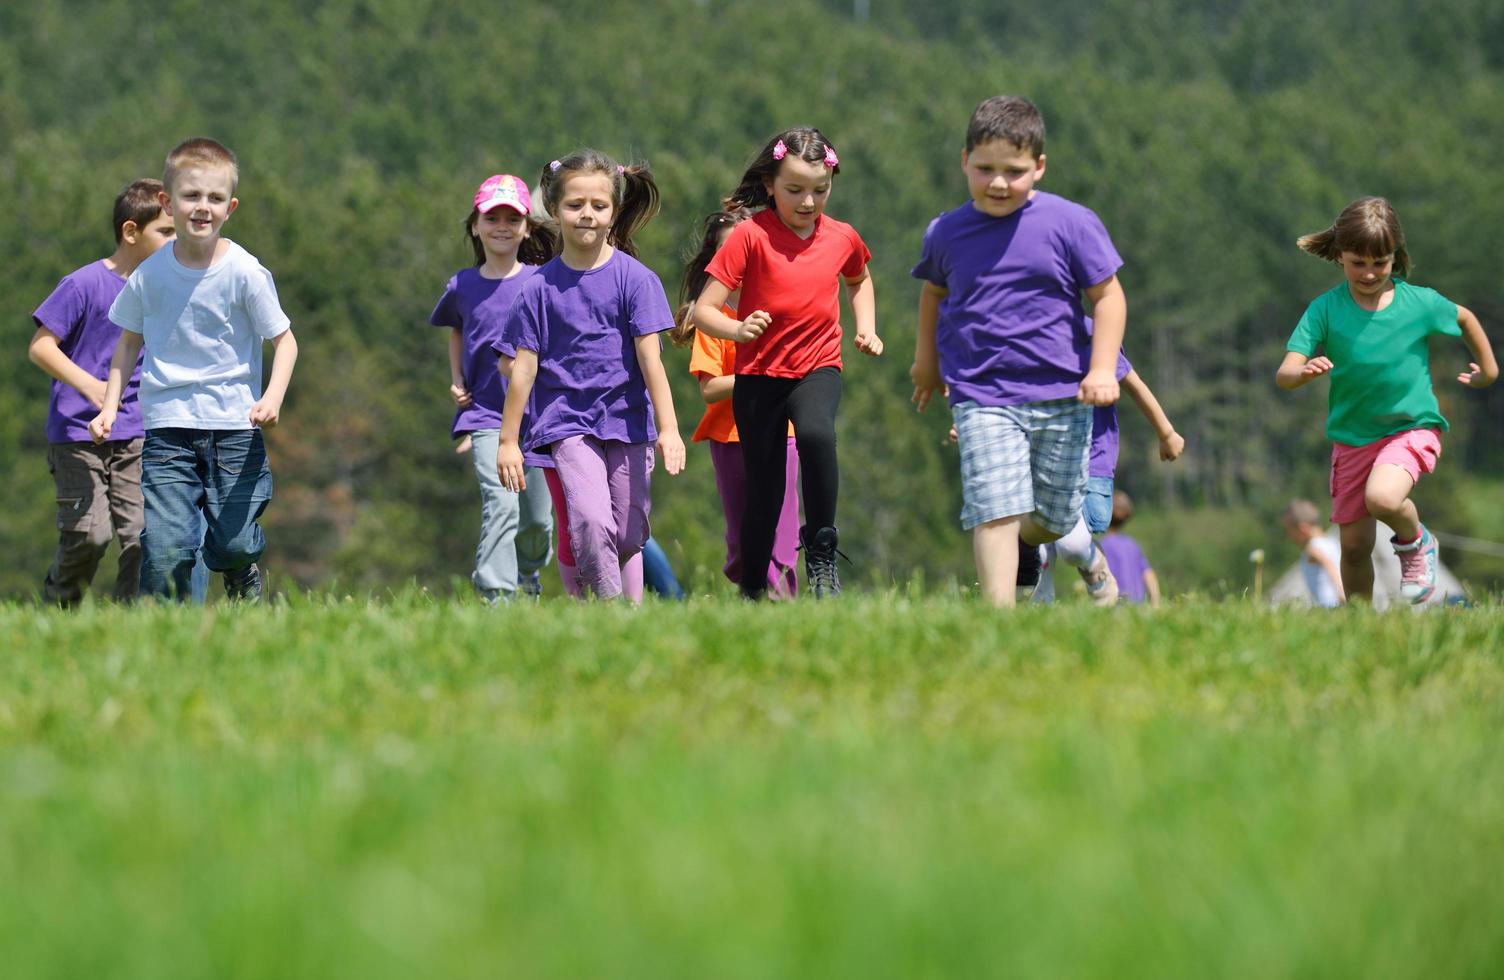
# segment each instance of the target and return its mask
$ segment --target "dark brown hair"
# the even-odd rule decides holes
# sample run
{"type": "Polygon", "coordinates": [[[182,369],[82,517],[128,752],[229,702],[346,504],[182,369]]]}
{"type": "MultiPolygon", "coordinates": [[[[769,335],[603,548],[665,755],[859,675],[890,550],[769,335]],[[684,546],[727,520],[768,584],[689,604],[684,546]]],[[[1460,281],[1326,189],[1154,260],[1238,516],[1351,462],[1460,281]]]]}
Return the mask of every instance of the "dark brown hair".
{"type": "MultiPolygon", "coordinates": [[[[824,163],[828,151],[835,152],[833,147],[823,133],[813,127],[796,126],[777,134],[768,141],[748,167],[735,190],[722,200],[726,212],[741,209],[767,207],[771,202],[765,183],[776,178],[783,160],[789,154],[810,163],[824,163]],[[785,148],[785,157],[775,158],[775,149],[781,142],[785,148]]],[[[839,174],[839,163],[829,169],[832,175],[839,174]]]]}
{"type": "Polygon", "coordinates": [[[749,211],[740,209],[732,211],[720,210],[712,213],[705,218],[698,250],[687,260],[679,294],[680,303],[674,327],[669,331],[669,339],[678,347],[688,347],[694,335],[693,306],[709,280],[708,266],[719,248],[721,234],[751,215],[749,211]]]}
{"type": "Polygon", "coordinates": [[[182,142],[169,153],[165,163],[163,181],[167,192],[171,193],[174,178],[180,170],[192,167],[226,167],[231,173],[231,194],[238,186],[238,161],[234,153],[219,142],[207,137],[196,137],[182,142]]]}
{"type": "Polygon", "coordinates": [[[540,181],[544,206],[550,215],[557,216],[557,208],[566,180],[572,175],[597,173],[605,175],[612,180],[614,215],[608,239],[611,245],[635,258],[638,253],[633,239],[660,210],[659,192],[648,164],[620,165],[607,154],[585,147],[544,166],[540,181]]]}
{"type": "Polygon", "coordinates": [[[968,125],[965,150],[969,153],[979,145],[994,140],[1004,140],[1026,151],[1036,159],[1045,153],[1045,125],[1037,107],[1027,99],[1015,96],[995,96],[980,103],[973,112],[968,125]]]}
{"type": "MultiPolygon", "coordinates": [[[[519,245],[517,252],[517,261],[529,265],[543,265],[560,252],[560,240],[558,228],[551,220],[528,213],[525,217],[528,228],[528,234],[519,245]]],[[[473,207],[464,223],[463,233],[472,250],[476,266],[484,265],[487,258],[483,243],[473,232],[474,224],[480,216],[479,208],[473,207]]]]}
{"type": "Polygon", "coordinates": [[[162,182],[152,178],[141,178],[126,186],[115,199],[113,211],[113,226],[115,242],[118,246],[123,240],[123,226],[128,221],[132,222],[140,229],[144,230],[145,226],[159,217],[162,211],[159,195],[164,189],[162,182]]]}
{"type": "Polygon", "coordinates": [[[1408,277],[1412,267],[1401,225],[1390,203],[1382,197],[1365,197],[1354,201],[1344,208],[1332,226],[1321,232],[1303,236],[1297,240],[1297,246],[1305,252],[1336,263],[1344,251],[1368,258],[1378,258],[1393,255],[1393,275],[1403,278],[1408,277]]]}
{"type": "Polygon", "coordinates": [[[1125,491],[1116,490],[1113,495],[1110,528],[1116,528],[1127,522],[1134,515],[1134,509],[1132,499],[1125,491]]]}

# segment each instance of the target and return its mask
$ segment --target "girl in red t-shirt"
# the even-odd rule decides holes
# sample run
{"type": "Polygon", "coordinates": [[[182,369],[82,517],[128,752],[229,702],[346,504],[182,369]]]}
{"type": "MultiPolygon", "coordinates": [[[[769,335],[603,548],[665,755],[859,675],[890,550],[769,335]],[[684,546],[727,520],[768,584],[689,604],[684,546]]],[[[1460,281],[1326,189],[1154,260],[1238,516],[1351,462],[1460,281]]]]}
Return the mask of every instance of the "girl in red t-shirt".
{"type": "MultiPolygon", "coordinates": [[[[733,583],[741,584],[741,526],[746,507],[747,481],[740,443],[732,409],[737,343],[731,340],[712,337],[696,329],[692,318],[693,303],[709,280],[707,267],[736,224],[751,216],[746,210],[718,210],[705,218],[699,250],[687,263],[680,293],[681,305],[670,337],[678,347],[692,347],[689,371],[695,376],[708,407],[691,440],[708,443],[726,523],[726,551],[725,574],[733,583]]],[[[797,593],[797,577],[794,571],[797,554],[799,520],[796,488],[798,460],[792,425],[788,427],[785,445],[786,466],[783,501],[775,527],[771,561],[767,566],[767,587],[774,597],[794,597],[797,593]]],[[[734,292],[721,310],[734,318],[737,296],[734,292]]]]}
{"type": "Polygon", "coordinates": [[[764,570],[772,552],[775,528],[784,497],[787,425],[794,424],[806,521],[800,532],[809,585],[816,598],[838,594],[836,508],[838,476],[834,420],[841,393],[840,282],[850,288],[858,350],[876,357],[883,349],[876,331],[874,289],[866,267],[871,254],[853,227],[823,214],[840,161],[829,141],[816,128],[794,127],[772,138],[749,166],[738,187],[724,202],[727,210],[763,208],[733,230],[708,267],[709,279],[692,309],[694,322],[705,334],[738,342],[732,402],[747,478],[747,504],[741,526],[742,593],[759,599],[768,589],[764,570]],[[752,311],[741,321],[721,311],[732,293],[740,290],[737,309],[752,311]]]}

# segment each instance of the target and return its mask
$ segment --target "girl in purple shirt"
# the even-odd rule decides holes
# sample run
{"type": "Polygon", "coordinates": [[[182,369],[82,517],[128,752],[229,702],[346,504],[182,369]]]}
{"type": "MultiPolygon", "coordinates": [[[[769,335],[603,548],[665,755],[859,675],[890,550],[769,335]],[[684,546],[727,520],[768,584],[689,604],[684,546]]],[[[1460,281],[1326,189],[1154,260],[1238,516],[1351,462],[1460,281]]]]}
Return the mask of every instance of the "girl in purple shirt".
{"type": "Polygon", "coordinates": [[[633,237],[658,211],[658,191],[647,166],[623,167],[601,152],[584,148],[545,166],[541,181],[544,206],[560,223],[563,250],[524,285],[507,318],[504,339],[516,352],[502,418],[497,463],[503,485],[518,492],[526,489],[523,450],[546,451],[553,459],[567,505],[569,532],[582,588],[602,600],[623,595],[621,565],[642,550],[649,532],[650,482],[655,441],[670,475],[682,471],[685,456],[657,335],[674,324],[662,282],[636,258],[633,237]],[[521,437],[521,421],[531,402],[532,416],[526,442],[521,437]]]}

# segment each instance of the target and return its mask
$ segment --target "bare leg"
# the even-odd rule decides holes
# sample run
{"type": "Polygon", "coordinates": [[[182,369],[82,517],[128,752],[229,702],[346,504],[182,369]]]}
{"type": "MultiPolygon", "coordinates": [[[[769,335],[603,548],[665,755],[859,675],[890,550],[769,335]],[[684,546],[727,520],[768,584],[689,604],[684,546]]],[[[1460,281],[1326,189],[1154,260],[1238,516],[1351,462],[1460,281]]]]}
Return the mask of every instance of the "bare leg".
{"type": "Polygon", "coordinates": [[[1376,465],[1371,472],[1365,488],[1365,504],[1370,514],[1391,527],[1400,543],[1413,541],[1421,534],[1421,526],[1415,505],[1409,498],[1415,482],[1402,466],[1384,463],[1376,465]]]}
{"type": "Polygon", "coordinates": [[[1360,602],[1371,605],[1373,585],[1372,553],[1376,537],[1375,522],[1371,516],[1354,522],[1338,525],[1341,545],[1341,569],[1342,583],[1348,603],[1360,602]]]}
{"type": "Polygon", "coordinates": [[[996,608],[1008,608],[1015,606],[1015,585],[1018,561],[1019,528],[1024,515],[1017,515],[978,525],[973,531],[974,557],[983,598],[996,608]]]}

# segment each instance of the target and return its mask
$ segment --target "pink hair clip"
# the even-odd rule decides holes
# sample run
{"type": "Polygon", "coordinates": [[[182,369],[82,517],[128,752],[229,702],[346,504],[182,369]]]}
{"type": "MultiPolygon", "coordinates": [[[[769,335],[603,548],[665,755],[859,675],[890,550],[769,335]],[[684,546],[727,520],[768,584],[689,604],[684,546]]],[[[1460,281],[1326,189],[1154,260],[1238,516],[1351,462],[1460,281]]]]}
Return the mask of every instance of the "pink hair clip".
{"type": "Polygon", "coordinates": [[[626,169],[625,165],[618,165],[617,169],[619,174],[624,174],[626,169]]]}
{"type": "Polygon", "coordinates": [[[824,162],[827,167],[834,168],[839,165],[839,159],[834,148],[827,144],[824,156],[824,162]]]}
{"type": "Polygon", "coordinates": [[[557,159],[550,161],[549,168],[551,172],[557,172],[561,166],[561,161],[557,159]]]}
{"type": "Polygon", "coordinates": [[[781,161],[786,156],[788,149],[784,141],[781,138],[775,145],[772,151],[772,156],[775,161],[781,161]]]}

